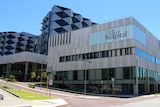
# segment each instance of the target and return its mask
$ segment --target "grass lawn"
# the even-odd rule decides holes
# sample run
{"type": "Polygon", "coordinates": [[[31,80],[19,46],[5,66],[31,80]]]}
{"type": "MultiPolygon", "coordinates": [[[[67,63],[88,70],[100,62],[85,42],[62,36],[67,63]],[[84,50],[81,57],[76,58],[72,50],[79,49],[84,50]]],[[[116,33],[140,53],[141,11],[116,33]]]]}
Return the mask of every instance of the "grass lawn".
{"type": "Polygon", "coordinates": [[[56,99],[56,97],[50,96],[45,95],[41,94],[34,93],[22,90],[16,90],[10,89],[9,91],[17,95],[21,98],[28,100],[39,100],[52,99],[56,99]]]}

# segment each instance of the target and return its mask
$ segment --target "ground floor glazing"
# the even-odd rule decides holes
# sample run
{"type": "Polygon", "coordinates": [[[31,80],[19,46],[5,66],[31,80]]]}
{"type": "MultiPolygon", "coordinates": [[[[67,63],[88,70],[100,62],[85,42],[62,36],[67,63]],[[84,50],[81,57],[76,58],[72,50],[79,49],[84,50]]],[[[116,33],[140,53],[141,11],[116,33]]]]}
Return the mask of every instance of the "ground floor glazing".
{"type": "Polygon", "coordinates": [[[14,75],[16,79],[16,80],[21,81],[31,81],[31,72],[36,72],[36,76],[41,75],[42,72],[46,72],[47,65],[45,64],[34,63],[28,62],[20,62],[18,63],[14,63],[4,64],[0,65],[0,77],[6,78],[10,76],[10,75],[14,75]]]}
{"type": "Polygon", "coordinates": [[[100,69],[84,70],[64,71],[57,71],[56,75],[54,75],[54,82],[53,86],[55,86],[61,88],[74,90],[83,92],[85,88],[85,81],[86,83],[86,91],[87,93],[106,94],[124,94],[129,95],[136,94],[134,95],[142,94],[146,94],[158,92],[160,91],[160,73],[155,71],[150,70],[138,67],[121,67],[117,68],[108,68],[100,69]]]}

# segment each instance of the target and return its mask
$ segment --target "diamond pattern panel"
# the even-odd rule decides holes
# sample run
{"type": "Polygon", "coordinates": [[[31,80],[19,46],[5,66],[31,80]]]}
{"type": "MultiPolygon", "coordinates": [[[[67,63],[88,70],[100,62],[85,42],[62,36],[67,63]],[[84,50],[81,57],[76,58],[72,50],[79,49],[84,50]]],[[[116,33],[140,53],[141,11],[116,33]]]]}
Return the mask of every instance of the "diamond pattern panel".
{"type": "Polygon", "coordinates": [[[4,38],[2,39],[0,39],[0,56],[12,54],[24,51],[27,51],[34,52],[34,47],[35,47],[34,43],[35,39],[32,39],[36,37],[37,36],[34,36],[31,34],[26,33],[22,32],[23,33],[9,32],[1,32],[0,34],[0,38],[4,38]]]}
{"type": "MultiPolygon", "coordinates": [[[[85,18],[80,14],[74,12],[70,9],[65,7],[55,5],[49,13],[48,11],[48,13],[44,18],[42,24],[42,29],[44,30],[41,30],[43,35],[45,32],[48,39],[49,36],[51,36],[59,34],[66,32],[67,32],[83,28],[84,27],[92,26],[92,23],[95,24],[89,20],[90,19],[85,18]],[[46,20],[46,18],[49,22],[48,24],[46,20]],[[86,21],[87,19],[87,23],[86,21]],[[47,24],[47,28],[46,26],[47,24]]],[[[48,46],[47,45],[47,41],[42,39],[42,43],[45,43],[46,41],[46,44],[41,45],[41,47],[39,51],[37,51],[43,54],[44,53],[42,52],[47,53],[47,47],[46,49],[44,48],[48,46]]]]}

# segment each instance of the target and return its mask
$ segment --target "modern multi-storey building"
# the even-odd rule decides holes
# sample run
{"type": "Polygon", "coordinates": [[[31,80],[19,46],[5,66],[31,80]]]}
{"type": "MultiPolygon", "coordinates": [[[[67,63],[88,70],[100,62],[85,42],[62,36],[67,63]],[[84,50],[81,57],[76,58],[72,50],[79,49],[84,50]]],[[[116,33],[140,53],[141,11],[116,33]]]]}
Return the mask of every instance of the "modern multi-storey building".
{"type": "Polygon", "coordinates": [[[9,75],[13,75],[15,76],[17,80],[23,81],[27,81],[30,80],[30,73],[33,71],[37,71],[37,72],[42,70],[42,66],[43,67],[43,71],[46,71],[47,57],[46,55],[41,55],[37,53],[35,53],[36,51],[37,50],[39,37],[28,33],[22,32],[23,33],[11,32],[0,32],[0,77],[8,77],[9,75]]]}
{"type": "Polygon", "coordinates": [[[90,19],[85,18],[81,15],[72,11],[71,9],[55,5],[52,9],[53,10],[49,11],[42,21],[42,27],[41,32],[42,30],[41,39],[41,47],[39,51],[39,52],[43,54],[47,54],[48,50],[47,52],[48,42],[48,38],[51,36],[59,34],[66,32],[75,30],[90,26],[97,24],[93,22],[92,23],[90,19]]]}
{"type": "Polygon", "coordinates": [[[47,55],[46,57],[48,46],[48,38],[57,34],[59,34],[70,31],[82,28],[94,25],[95,23],[91,22],[90,19],[84,18],[80,14],[76,13],[74,13],[71,9],[55,5],[52,9],[53,10],[49,11],[42,21],[42,30],[41,28],[42,33],[40,36],[36,36],[31,34],[22,32],[23,33],[9,32],[1,32],[0,35],[0,76],[7,77],[12,74],[13,75],[15,75],[17,79],[23,81],[30,80],[30,73],[33,71],[37,71],[35,72],[42,71],[46,71],[47,61],[47,55]]]}
{"type": "Polygon", "coordinates": [[[160,90],[160,41],[150,32],[142,25],[136,20],[132,17],[122,19],[102,24],[95,25],[77,30],[64,33],[52,36],[49,38],[48,59],[48,68],[57,71],[54,77],[54,85],[59,87],[68,88],[72,89],[85,91],[91,93],[116,94],[143,94],[155,92],[160,90]]]}
{"type": "Polygon", "coordinates": [[[50,79],[54,80],[53,85],[59,87],[73,89],[90,93],[113,94],[141,94],[152,93],[160,90],[160,41],[155,37],[142,25],[138,21],[132,17],[130,17],[110,22],[102,24],[96,24],[92,22],[88,19],[84,18],[79,14],[73,12],[71,9],[59,6],[54,6],[50,12],[46,15],[42,22],[42,33],[39,37],[28,33],[4,32],[0,32],[0,77],[7,77],[10,75],[15,75],[16,78],[21,81],[29,81],[31,77],[31,72],[34,71],[39,75],[44,71],[56,71],[54,75],[50,75],[50,79]]]}
{"type": "Polygon", "coordinates": [[[18,53],[24,51],[34,52],[35,50],[35,42],[37,38],[37,36],[23,32],[22,33],[12,32],[0,32],[0,56],[8,55],[11,54],[18,53]]]}

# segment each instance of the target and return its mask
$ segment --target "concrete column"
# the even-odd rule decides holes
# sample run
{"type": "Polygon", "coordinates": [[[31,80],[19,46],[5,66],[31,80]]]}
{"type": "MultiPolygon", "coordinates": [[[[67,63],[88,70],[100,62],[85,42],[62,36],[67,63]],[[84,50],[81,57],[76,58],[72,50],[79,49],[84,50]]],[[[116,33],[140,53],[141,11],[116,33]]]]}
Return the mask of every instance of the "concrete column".
{"type": "Polygon", "coordinates": [[[134,90],[134,95],[138,95],[138,67],[136,67],[135,73],[135,77],[134,90]]]}
{"type": "Polygon", "coordinates": [[[28,71],[28,62],[26,62],[25,65],[25,70],[24,81],[27,81],[28,71]]]}
{"type": "Polygon", "coordinates": [[[147,70],[147,92],[150,93],[150,88],[149,75],[149,70],[147,70]]]}
{"type": "Polygon", "coordinates": [[[11,64],[9,63],[8,62],[6,72],[6,76],[4,77],[8,77],[10,75],[11,69],[11,64]]]}

